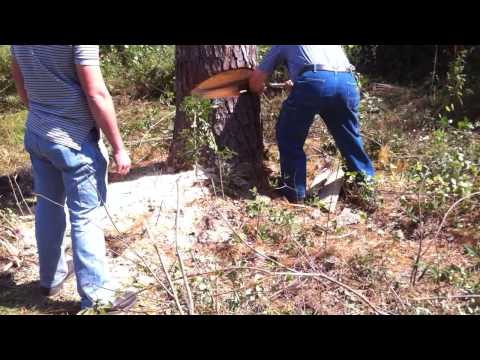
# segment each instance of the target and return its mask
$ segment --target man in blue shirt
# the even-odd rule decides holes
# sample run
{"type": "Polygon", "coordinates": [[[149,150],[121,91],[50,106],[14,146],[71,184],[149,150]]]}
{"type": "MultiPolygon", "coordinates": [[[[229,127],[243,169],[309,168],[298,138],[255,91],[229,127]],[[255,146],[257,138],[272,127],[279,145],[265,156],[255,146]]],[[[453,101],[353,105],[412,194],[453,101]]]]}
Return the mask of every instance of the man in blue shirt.
{"type": "Polygon", "coordinates": [[[303,148],[310,128],[317,113],[321,116],[346,162],[348,169],[357,173],[367,180],[371,179],[375,173],[372,163],[365,151],[359,129],[358,115],[360,98],[359,90],[353,73],[354,69],[340,45],[274,45],[250,78],[250,90],[260,94],[265,88],[265,82],[278,65],[286,63],[292,88],[289,98],[284,103],[276,127],[276,133],[280,156],[281,174],[285,185],[282,191],[289,201],[296,203],[304,201],[306,194],[306,156],[303,148]]]}

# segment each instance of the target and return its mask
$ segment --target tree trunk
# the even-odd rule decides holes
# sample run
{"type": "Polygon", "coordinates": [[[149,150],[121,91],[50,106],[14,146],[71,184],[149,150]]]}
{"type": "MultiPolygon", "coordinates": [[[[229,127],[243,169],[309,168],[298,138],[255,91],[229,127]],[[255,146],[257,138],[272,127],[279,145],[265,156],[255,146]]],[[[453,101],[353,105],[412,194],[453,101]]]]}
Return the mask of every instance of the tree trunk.
{"type": "MultiPolygon", "coordinates": [[[[189,121],[181,110],[181,105],[184,97],[189,96],[192,89],[198,84],[213,75],[223,71],[240,68],[253,68],[256,64],[256,45],[176,45],[176,105],[177,109],[173,142],[170,150],[169,165],[178,170],[184,168],[180,156],[183,146],[179,135],[182,130],[190,126],[189,121]]],[[[227,147],[237,154],[231,162],[234,168],[242,173],[244,178],[250,177],[255,181],[261,172],[263,156],[263,145],[262,124],[260,118],[260,104],[259,97],[250,93],[246,93],[237,98],[229,98],[215,101],[217,106],[213,114],[213,130],[220,148],[227,147]]]]}

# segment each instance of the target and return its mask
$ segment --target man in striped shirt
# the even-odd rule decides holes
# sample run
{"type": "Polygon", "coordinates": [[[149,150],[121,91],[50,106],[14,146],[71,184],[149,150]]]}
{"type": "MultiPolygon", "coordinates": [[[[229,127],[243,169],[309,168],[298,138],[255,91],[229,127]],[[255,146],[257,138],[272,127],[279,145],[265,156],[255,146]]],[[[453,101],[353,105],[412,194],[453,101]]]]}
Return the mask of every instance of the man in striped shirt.
{"type": "Polygon", "coordinates": [[[102,206],[106,200],[108,155],[100,137],[100,128],[113,148],[113,159],[120,174],[128,174],[130,167],[130,158],[124,147],[118,127],[113,102],[104,82],[100,68],[98,45],[31,45],[15,46],[11,47],[12,61],[12,71],[18,94],[28,109],[25,137],[25,147],[31,158],[37,202],[35,216],[35,227],[39,259],[41,292],[47,296],[52,296],[59,292],[67,279],[75,272],[82,308],[91,307],[95,304],[106,305],[113,311],[126,309],[136,301],[135,296],[128,292],[116,298],[116,286],[111,283],[106,263],[105,239],[102,228],[95,222],[102,217],[102,206]],[[73,261],[67,261],[64,252],[64,236],[66,225],[65,202],[68,208],[71,226],[73,261]]]}

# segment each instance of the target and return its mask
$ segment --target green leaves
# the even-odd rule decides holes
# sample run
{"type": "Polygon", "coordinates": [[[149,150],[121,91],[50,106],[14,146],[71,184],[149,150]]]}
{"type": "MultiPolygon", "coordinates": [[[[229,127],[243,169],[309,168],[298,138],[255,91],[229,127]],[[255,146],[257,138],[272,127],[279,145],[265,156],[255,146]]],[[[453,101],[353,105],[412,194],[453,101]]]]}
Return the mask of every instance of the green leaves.
{"type": "Polygon", "coordinates": [[[184,153],[183,155],[186,161],[197,163],[200,159],[202,150],[208,149],[214,152],[219,151],[212,131],[212,126],[210,122],[210,116],[212,109],[210,101],[199,97],[190,96],[185,98],[182,103],[181,108],[189,122],[189,126],[182,131],[182,136],[184,140],[184,153]]]}
{"type": "Polygon", "coordinates": [[[114,94],[128,93],[129,96],[138,97],[160,97],[161,102],[167,103],[171,103],[174,98],[175,86],[174,82],[175,74],[175,61],[174,50],[176,48],[172,45],[101,45],[100,47],[102,70],[105,76],[110,91],[114,94]]]}
{"type": "MultiPolygon", "coordinates": [[[[478,142],[470,130],[470,123],[464,122],[457,126],[462,129],[456,129],[448,125],[434,131],[431,140],[424,143],[419,150],[422,155],[422,159],[416,161],[414,165],[410,167],[409,173],[415,184],[414,192],[421,191],[425,197],[422,206],[425,213],[440,211],[453,202],[477,190],[478,186],[477,181],[479,173],[480,153],[478,142]]],[[[409,208],[418,207],[418,199],[412,199],[409,208]]],[[[459,206],[468,207],[470,203],[466,202],[459,206]]],[[[448,122],[445,118],[441,121],[448,122]]]]}

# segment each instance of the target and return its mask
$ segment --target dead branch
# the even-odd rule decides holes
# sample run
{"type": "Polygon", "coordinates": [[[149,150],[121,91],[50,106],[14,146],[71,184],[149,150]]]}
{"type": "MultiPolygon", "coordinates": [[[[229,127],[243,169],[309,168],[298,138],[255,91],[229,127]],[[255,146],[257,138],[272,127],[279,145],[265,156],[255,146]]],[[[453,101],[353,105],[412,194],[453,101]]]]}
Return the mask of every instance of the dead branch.
{"type": "MultiPolygon", "coordinates": [[[[143,143],[145,139],[155,127],[169,117],[174,115],[176,111],[172,112],[171,112],[165,116],[161,118],[161,119],[151,126],[149,128],[145,133],[140,141],[138,143],[140,147],[143,143]]],[[[166,137],[162,139],[165,140],[166,140],[170,138],[171,137],[166,137]]]]}
{"type": "Polygon", "coordinates": [[[460,299],[480,298],[480,294],[470,294],[466,295],[446,296],[431,297],[421,298],[414,298],[411,300],[418,301],[422,301],[441,300],[460,299]]]}
{"type": "Polygon", "coordinates": [[[21,206],[14,187],[10,175],[7,175],[11,189],[13,193],[16,203],[16,205],[18,208],[22,216],[24,216],[25,215],[21,206]]]}
{"type": "Polygon", "coordinates": [[[6,273],[14,264],[15,263],[11,261],[6,265],[5,265],[1,271],[2,272],[6,273]]]}
{"type": "Polygon", "coordinates": [[[450,207],[445,214],[434,237],[430,242],[429,244],[423,253],[422,256],[427,253],[432,244],[437,242],[440,233],[447,219],[449,214],[462,202],[466,200],[475,196],[479,196],[480,192],[477,192],[470,194],[460,199],[450,206],[450,207]]]}
{"type": "Polygon", "coordinates": [[[175,222],[175,234],[176,252],[179,262],[180,268],[184,282],[188,298],[189,314],[194,316],[194,304],[192,295],[190,287],[188,281],[188,279],[185,273],[183,260],[179,250],[178,241],[179,224],[180,208],[180,184],[179,186],[180,177],[176,180],[177,188],[177,206],[175,222]]]}
{"type": "Polygon", "coordinates": [[[299,272],[280,263],[274,259],[260,252],[253,247],[245,241],[241,235],[236,231],[230,223],[221,212],[215,209],[218,215],[222,218],[225,223],[241,242],[254,252],[261,257],[266,259],[272,262],[285,269],[289,270],[289,272],[278,272],[274,274],[279,275],[287,275],[308,277],[312,277],[316,279],[321,278],[327,280],[336,284],[355,295],[360,299],[373,310],[378,314],[386,315],[389,314],[379,309],[368,301],[365,297],[357,291],[335,279],[332,278],[325,274],[320,272],[314,273],[309,273],[299,272]]]}
{"type": "Polygon", "coordinates": [[[0,238],[0,245],[4,247],[10,260],[18,267],[20,267],[22,263],[21,255],[21,251],[17,248],[10,244],[6,239],[0,238]]]}
{"type": "Polygon", "coordinates": [[[163,260],[159,250],[155,242],[147,223],[145,221],[145,227],[148,235],[153,244],[158,256],[162,269],[172,291],[171,295],[174,299],[178,310],[181,315],[185,314],[184,313],[180,304],[177,293],[170,276],[166,268],[163,260]]]}
{"type": "Polygon", "coordinates": [[[291,284],[287,285],[289,286],[284,287],[270,296],[268,297],[269,301],[276,299],[276,297],[277,297],[284,292],[292,288],[296,288],[297,289],[301,286],[303,286],[305,281],[307,281],[307,279],[302,281],[301,279],[296,281],[295,281],[291,284]]]}
{"type": "Polygon", "coordinates": [[[16,187],[17,185],[18,191],[22,200],[30,215],[32,215],[32,212],[25,199],[22,191],[16,179],[18,177],[16,176],[13,177],[16,187]]]}
{"type": "Polygon", "coordinates": [[[403,310],[407,309],[406,308],[405,304],[398,294],[392,286],[390,286],[390,289],[394,295],[396,299],[400,304],[401,305],[403,310]]]}
{"type": "Polygon", "coordinates": [[[423,180],[418,193],[418,199],[417,197],[419,211],[420,223],[420,239],[419,243],[418,250],[414,264],[412,268],[410,282],[412,286],[415,286],[417,279],[418,268],[419,266],[422,254],[422,250],[424,239],[424,225],[422,209],[421,202],[421,197],[423,189],[425,182],[425,180],[423,180]]]}
{"type": "Polygon", "coordinates": [[[127,146],[134,146],[136,145],[141,146],[141,145],[146,143],[157,142],[165,140],[169,140],[172,138],[170,137],[154,137],[156,138],[151,138],[146,140],[140,139],[142,140],[138,140],[126,142],[124,144],[127,146]]]}
{"type": "Polygon", "coordinates": [[[3,219],[10,227],[11,229],[15,229],[15,227],[13,223],[7,218],[8,217],[4,215],[2,211],[0,211],[0,215],[3,219]]]}
{"type": "MultiPolygon", "coordinates": [[[[264,269],[255,267],[241,266],[237,266],[239,267],[234,267],[222,268],[210,271],[209,271],[187,275],[187,277],[191,278],[192,277],[196,277],[215,274],[213,275],[216,275],[223,273],[230,272],[240,270],[248,270],[266,273],[266,274],[270,274],[272,273],[268,270],[264,269]]],[[[183,279],[183,277],[181,277],[173,279],[173,281],[178,281],[183,279]]]]}
{"type": "Polygon", "coordinates": [[[310,268],[314,271],[318,271],[318,270],[314,263],[311,261],[310,256],[307,250],[303,245],[298,242],[298,240],[293,237],[291,237],[291,239],[300,250],[301,250],[302,256],[307,262],[310,266],[310,268]]]}

